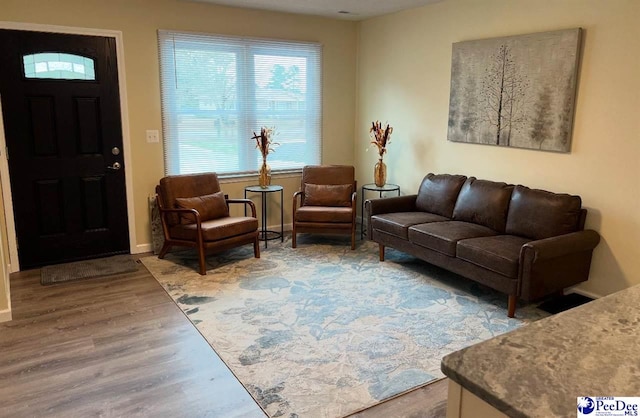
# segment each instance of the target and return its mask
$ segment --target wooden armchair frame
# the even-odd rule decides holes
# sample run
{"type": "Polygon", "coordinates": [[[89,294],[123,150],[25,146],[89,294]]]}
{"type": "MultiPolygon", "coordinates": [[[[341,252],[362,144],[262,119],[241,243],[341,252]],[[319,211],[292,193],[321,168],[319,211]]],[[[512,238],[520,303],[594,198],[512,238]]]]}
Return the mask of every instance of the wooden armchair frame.
{"type": "MultiPolygon", "coordinates": [[[[293,194],[292,217],[293,215],[292,244],[293,249],[297,247],[297,233],[351,234],[351,249],[355,250],[356,224],[357,198],[357,181],[352,177],[355,176],[353,167],[349,166],[307,166],[303,168],[303,176],[301,184],[301,189],[293,194]],[[313,180],[306,182],[309,184],[317,180],[319,184],[334,185],[347,184],[351,184],[351,181],[347,182],[331,181],[331,175],[344,170],[354,172],[351,175],[353,191],[351,195],[351,222],[322,222],[300,221],[296,221],[296,211],[304,204],[305,198],[304,187],[307,175],[307,171],[313,172],[308,177],[313,180]],[[325,177],[321,174],[323,170],[327,170],[328,176],[325,177]]],[[[344,171],[338,177],[344,177],[344,171]]]]}
{"type": "MultiPolygon", "coordinates": [[[[216,251],[220,251],[251,243],[253,244],[255,258],[260,258],[259,240],[258,229],[250,233],[245,233],[214,241],[206,241],[203,237],[203,222],[200,215],[196,209],[169,208],[165,207],[165,199],[163,195],[162,187],[159,184],[156,188],[158,207],[164,234],[164,244],[158,256],[160,259],[164,258],[169,250],[174,246],[192,247],[197,249],[199,258],[199,273],[206,276],[206,254],[207,250],[216,251]],[[190,240],[175,238],[170,235],[171,225],[168,219],[169,214],[184,214],[189,212],[195,216],[196,234],[196,240],[190,240]]],[[[230,199],[225,195],[226,204],[241,204],[248,205],[251,211],[251,216],[257,219],[255,203],[248,199],[230,199]]]]}

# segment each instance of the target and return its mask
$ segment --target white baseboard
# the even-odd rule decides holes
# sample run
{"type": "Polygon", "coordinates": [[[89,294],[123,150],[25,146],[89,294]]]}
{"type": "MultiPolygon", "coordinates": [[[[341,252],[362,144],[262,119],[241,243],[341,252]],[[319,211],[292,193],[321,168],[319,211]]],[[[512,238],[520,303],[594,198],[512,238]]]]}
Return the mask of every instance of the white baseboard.
{"type": "Polygon", "coordinates": [[[10,309],[7,309],[0,311],[0,323],[5,322],[11,321],[12,319],[12,313],[10,309]]]}
{"type": "Polygon", "coordinates": [[[577,288],[568,288],[565,292],[565,294],[575,293],[584,296],[594,299],[598,299],[604,296],[599,295],[598,294],[587,291],[577,288]]]}
{"type": "Polygon", "coordinates": [[[149,252],[152,252],[152,247],[151,243],[147,243],[145,244],[140,244],[136,246],[137,247],[130,252],[133,254],[137,254],[149,252]]]}

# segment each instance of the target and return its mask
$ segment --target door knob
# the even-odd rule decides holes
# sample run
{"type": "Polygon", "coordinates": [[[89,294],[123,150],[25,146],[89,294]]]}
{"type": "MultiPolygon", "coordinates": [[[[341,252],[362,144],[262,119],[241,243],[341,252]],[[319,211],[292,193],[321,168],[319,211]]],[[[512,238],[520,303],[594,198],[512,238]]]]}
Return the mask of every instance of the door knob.
{"type": "Polygon", "coordinates": [[[107,166],[107,168],[113,170],[117,170],[121,169],[121,164],[118,162],[114,162],[112,166],[107,166]]]}

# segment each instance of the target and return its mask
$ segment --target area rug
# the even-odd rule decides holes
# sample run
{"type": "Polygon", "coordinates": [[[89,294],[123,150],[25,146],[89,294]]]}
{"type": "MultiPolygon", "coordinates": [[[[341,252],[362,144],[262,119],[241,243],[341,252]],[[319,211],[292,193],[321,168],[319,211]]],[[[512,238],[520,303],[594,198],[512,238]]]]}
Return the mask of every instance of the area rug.
{"type": "Polygon", "coordinates": [[[208,257],[207,276],[197,274],[197,258],[194,251],[170,254],[163,260],[153,257],[142,258],[142,262],[182,309],[240,381],[270,417],[341,417],[441,377],[440,362],[444,355],[516,328],[548,315],[532,306],[518,308],[515,320],[507,317],[506,296],[388,248],[386,262],[379,262],[377,245],[363,240],[353,252],[345,240],[315,237],[307,241],[299,239],[298,249],[292,249],[289,240],[271,245],[255,260],[250,246],[208,257]]]}
{"type": "Polygon", "coordinates": [[[138,270],[138,265],[131,255],[118,255],[109,257],[81,261],[50,266],[46,266],[41,269],[41,284],[45,285],[82,279],[102,277],[117,274],[132,272],[138,270]]]}

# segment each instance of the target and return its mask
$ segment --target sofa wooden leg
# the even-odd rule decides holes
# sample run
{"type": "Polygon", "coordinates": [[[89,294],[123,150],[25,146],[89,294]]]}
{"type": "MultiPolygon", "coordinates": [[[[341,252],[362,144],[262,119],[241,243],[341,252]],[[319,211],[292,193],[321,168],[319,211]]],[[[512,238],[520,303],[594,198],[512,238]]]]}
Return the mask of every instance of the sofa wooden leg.
{"type": "Polygon", "coordinates": [[[385,246],[381,244],[379,244],[379,259],[380,261],[384,261],[385,259],[385,246]]]}
{"type": "Polygon", "coordinates": [[[510,318],[514,318],[515,314],[517,300],[517,296],[512,294],[510,294],[508,300],[508,317],[510,318]]]}

